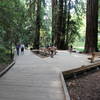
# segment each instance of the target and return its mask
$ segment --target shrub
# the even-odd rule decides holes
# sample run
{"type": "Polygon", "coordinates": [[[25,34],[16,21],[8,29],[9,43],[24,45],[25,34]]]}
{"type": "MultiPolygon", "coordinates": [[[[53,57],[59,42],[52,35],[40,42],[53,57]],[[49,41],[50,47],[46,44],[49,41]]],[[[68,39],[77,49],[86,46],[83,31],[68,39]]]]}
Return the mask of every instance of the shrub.
{"type": "Polygon", "coordinates": [[[10,56],[11,55],[7,53],[7,49],[5,47],[1,46],[0,47],[0,63],[9,63],[7,62],[11,61],[10,56]]]}

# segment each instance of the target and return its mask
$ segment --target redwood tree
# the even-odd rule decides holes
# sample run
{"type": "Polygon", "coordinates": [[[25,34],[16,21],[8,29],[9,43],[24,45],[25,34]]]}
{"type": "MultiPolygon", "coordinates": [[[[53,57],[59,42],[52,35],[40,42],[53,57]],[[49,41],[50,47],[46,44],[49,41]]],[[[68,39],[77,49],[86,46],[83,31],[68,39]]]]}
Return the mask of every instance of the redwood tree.
{"type": "Polygon", "coordinates": [[[63,24],[63,0],[59,0],[59,4],[58,7],[59,5],[58,12],[57,25],[57,39],[56,44],[58,49],[62,49],[61,40],[63,39],[62,36],[63,33],[62,32],[63,26],[62,28],[63,24]]]}
{"type": "Polygon", "coordinates": [[[52,43],[55,44],[56,38],[56,28],[57,16],[57,0],[52,0],[52,43]]]}
{"type": "Polygon", "coordinates": [[[86,53],[96,51],[98,50],[97,45],[98,38],[97,40],[98,36],[98,0],[87,0],[87,21],[86,26],[87,24],[86,29],[86,38],[85,47],[85,51],[86,53]]]}
{"type": "Polygon", "coordinates": [[[36,5],[37,5],[36,8],[36,32],[34,40],[34,47],[35,49],[39,49],[40,39],[40,29],[41,19],[40,15],[41,17],[40,11],[41,13],[41,1],[39,0],[37,0],[36,5]]]}

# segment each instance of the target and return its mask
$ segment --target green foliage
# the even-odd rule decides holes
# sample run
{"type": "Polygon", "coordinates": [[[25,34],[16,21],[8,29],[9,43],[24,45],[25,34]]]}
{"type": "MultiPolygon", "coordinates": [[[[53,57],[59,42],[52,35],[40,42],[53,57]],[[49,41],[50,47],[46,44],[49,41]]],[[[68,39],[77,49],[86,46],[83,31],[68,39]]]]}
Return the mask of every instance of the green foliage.
{"type": "Polygon", "coordinates": [[[79,26],[76,21],[77,20],[70,20],[69,25],[69,30],[67,39],[69,40],[67,40],[69,45],[74,43],[76,39],[76,37],[80,38],[79,30],[79,26]]]}
{"type": "Polygon", "coordinates": [[[66,20],[67,20],[66,24],[67,22],[66,27],[66,45],[74,44],[73,43],[77,40],[75,39],[80,39],[81,37],[81,28],[84,24],[83,23],[83,19],[85,15],[85,5],[84,7],[82,6],[86,4],[81,0],[82,1],[78,0],[72,1],[68,0],[67,3],[68,1],[67,6],[67,15],[68,13],[66,20]]]}
{"type": "Polygon", "coordinates": [[[50,44],[51,40],[51,20],[52,16],[50,14],[52,13],[50,12],[51,10],[50,6],[47,5],[47,1],[46,3],[45,0],[37,1],[39,0],[33,0],[29,1],[31,0],[26,0],[27,8],[27,19],[26,24],[27,22],[27,30],[26,30],[28,34],[27,35],[26,37],[28,41],[29,39],[29,42],[28,43],[32,45],[33,45],[33,42],[37,36],[36,29],[36,25],[37,27],[36,23],[37,13],[37,8],[36,10],[37,6],[37,2],[41,2],[41,8],[39,12],[40,18],[39,22],[40,24],[40,46],[47,46],[45,45],[50,44]],[[27,38],[28,36],[29,38],[27,38]]]}
{"type": "MultiPolygon", "coordinates": [[[[43,46],[50,45],[52,40],[52,34],[53,33],[55,33],[54,36],[60,36],[64,42],[60,41],[63,45],[63,42],[65,47],[66,43],[68,45],[75,43],[75,41],[82,42],[85,42],[85,26],[86,8],[86,0],[63,0],[63,4],[62,12],[59,10],[61,10],[60,7],[61,6],[59,1],[62,1],[62,0],[53,0],[54,4],[54,8],[53,9],[51,4],[50,6],[50,0],[0,0],[0,44],[1,44],[5,47],[7,51],[11,50],[12,46],[16,45],[18,43],[23,43],[27,45],[28,44],[33,46],[34,45],[34,41],[37,37],[36,26],[37,26],[36,22],[37,14],[37,3],[41,3],[41,6],[39,10],[40,12],[39,11],[40,21],[39,19],[40,27],[40,46],[43,46]],[[57,29],[59,22],[59,15],[62,16],[62,25],[57,29]],[[51,12],[54,11],[53,13],[51,12]],[[84,29],[84,33],[83,31],[84,29]],[[52,31],[52,33],[50,32],[52,31]],[[60,29],[61,28],[63,29],[60,29]],[[61,32],[58,32],[59,31],[61,32]],[[63,35],[65,36],[62,36],[63,35]]],[[[58,40],[58,38],[57,37],[53,38],[55,39],[54,42],[58,40]]],[[[84,43],[81,45],[83,46],[84,43]]],[[[100,28],[99,29],[100,31],[100,28]]]]}
{"type": "Polygon", "coordinates": [[[41,12],[41,25],[40,38],[40,45],[42,46],[46,46],[51,44],[51,22],[52,24],[51,19],[52,18],[50,14],[51,9],[49,5],[48,7],[47,5],[48,9],[47,11],[46,7],[44,7],[46,8],[42,7],[41,12]]]}
{"type": "Polygon", "coordinates": [[[4,46],[0,46],[0,63],[9,63],[11,61],[10,54],[4,46]]]}
{"type": "Polygon", "coordinates": [[[19,38],[20,40],[20,34],[22,34],[23,26],[22,28],[23,22],[23,17],[24,17],[23,15],[24,11],[23,7],[20,2],[20,0],[15,0],[17,1],[9,0],[11,1],[7,0],[5,1],[0,1],[0,25],[3,29],[4,32],[5,30],[5,34],[3,33],[2,32],[4,40],[8,39],[7,40],[10,42],[8,43],[12,42],[16,43],[18,40],[19,38]]]}
{"type": "Polygon", "coordinates": [[[9,57],[13,54],[11,53],[12,49],[12,46],[19,42],[20,42],[21,39],[23,35],[23,33],[25,30],[25,19],[26,21],[25,14],[25,10],[24,5],[19,1],[21,0],[5,0],[7,1],[1,0],[0,3],[0,62],[5,63],[3,62],[7,62],[11,60],[11,57],[9,57]]]}

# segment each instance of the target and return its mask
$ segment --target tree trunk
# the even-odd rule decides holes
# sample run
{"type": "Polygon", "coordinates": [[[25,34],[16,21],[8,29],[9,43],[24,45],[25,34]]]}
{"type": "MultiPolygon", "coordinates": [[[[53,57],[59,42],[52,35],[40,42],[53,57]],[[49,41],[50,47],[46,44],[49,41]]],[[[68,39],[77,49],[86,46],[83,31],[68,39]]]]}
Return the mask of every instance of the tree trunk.
{"type": "Polygon", "coordinates": [[[67,4],[66,0],[64,0],[63,7],[63,15],[62,19],[63,17],[62,22],[63,20],[62,25],[62,31],[61,38],[62,36],[61,41],[61,47],[60,48],[64,50],[65,48],[66,50],[66,45],[65,41],[66,43],[65,39],[66,29],[66,19],[67,15],[66,17],[67,13],[67,4]]]}
{"type": "Polygon", "coordinates": [[[62,31],[63,26],[62,28],[63,24],[63,0],[59,0],[59,8],[58,13],[57,26],[57,38],[56,42],[57,46],[58,49],[62,49],[61,40],[63,39],[62,35],[63,34],[62,31]]]}
{"type": "Polygon", "coordinates": [[[40,30],[41,18],[40,19],[41,13],[40,15],[41,9],[41,1],[39,0],[37,0],[36,13],[36,30],[34,42],[34,47],[32,48],[37,49],[39,49],[40,39],[40,30]]]}
{"type": "Polygon", "coordinates": [[[67,11],[67,23],[66,27],[67,25],[66,36],[66,49],[69,49],[69,33],[68,35],[69,31],[70,20],[71,16],[70,18],[70,14],[71,2],[70,4],[71,0],[69,0],[68,6],[67,9],[68,13],[67,11]]]}
{"type": "Polygon", "coordinates": [[[57,45],[55,44],[56,38],[56,29],[57,23],[56,25],[57,21],[57,0],[52,0],[52,44],[53,44],[57,45]]]}
{"type": "Polygon", "coordinates": [[[86,25],[87,23],[86,30],[86,36],[85,47],[85,51],[86,53],[96,51],[98,50],[97,45],[98,38],[97,40],[98,36],[98,0],[87,0],[87,21],[86,25]]]}
{"type": "Polygon", "coordinates": [[[65,49],[65,34],[66,30],[65,32],[66,28],[66,16],[67,12],[66,14],[67,10],[67,4],[66,0],[57,0],[59,1],[55,0],[52,0],[52,43],[56,45],[58,49],[65,49]]]}

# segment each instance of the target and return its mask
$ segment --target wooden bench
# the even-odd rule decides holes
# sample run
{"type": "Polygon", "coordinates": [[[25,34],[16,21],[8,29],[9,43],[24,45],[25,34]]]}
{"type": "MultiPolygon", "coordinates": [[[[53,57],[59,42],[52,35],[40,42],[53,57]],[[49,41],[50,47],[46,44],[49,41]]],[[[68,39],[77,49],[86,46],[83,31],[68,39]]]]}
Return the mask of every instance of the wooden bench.
{"type": "Polygon", "coordinates": [[[92,63],[93,63],[96,57],[100,57],[100,52],[94,52],[92,53],[90,58],[88,58],[91,62],[92,63]]]}

